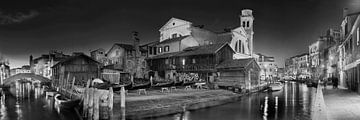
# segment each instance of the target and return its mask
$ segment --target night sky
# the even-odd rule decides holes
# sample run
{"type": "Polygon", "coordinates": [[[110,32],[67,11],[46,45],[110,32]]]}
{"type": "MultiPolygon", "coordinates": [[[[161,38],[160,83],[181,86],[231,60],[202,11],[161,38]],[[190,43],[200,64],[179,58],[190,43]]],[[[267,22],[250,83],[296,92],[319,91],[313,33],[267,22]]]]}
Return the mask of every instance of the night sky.
{"type": "Polygon", "coordinates": [[[159,40],[159,28],[166,23],[171,17],[175,17],[189,21],[196,25],[205,25],[205,28],[217,32],[221,31],[225,28],[239,26],[239,17],[241,10],[247,8],[252,9],[255,18],[254,25],[254,46],[255,52],[259,52],[270,56],[274,56],[279,66],[282,67],[286,58],[303,53],[308,52],[308,45],[317,40],[317,37],[324,33],[326,29],[333,27],[339,27],[342,19],[342,8],[347,7],[352,12],[360,11],[360,0],[228,0],[211,1],[209,0],[198,1],[192,0],[178,0],[176,1],[166,0],[127,1],[119,0],[9,0],[0,0],[0,52],[10,59],[10,67],[18,67],[27,64],[30,54],[37,58],[42,54],[48,53],[49,50],[59,50],[69,54],[72,52],[79,51],[89,54],[89,51],[99,48],[109,49],[113,43],[131,43],[131,31],[138,31],[142,43],[159,40]]]}

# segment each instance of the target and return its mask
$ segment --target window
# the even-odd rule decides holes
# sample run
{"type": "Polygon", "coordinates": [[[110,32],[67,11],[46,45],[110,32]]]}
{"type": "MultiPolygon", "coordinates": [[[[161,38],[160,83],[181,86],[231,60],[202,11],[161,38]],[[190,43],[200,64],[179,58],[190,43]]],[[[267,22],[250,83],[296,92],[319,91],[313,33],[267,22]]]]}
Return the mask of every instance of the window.
{"type": "Polygon", "coordinates": [[[238,40],[235,45],[235,51],[239,52],[238,45],[238,40]]]}
{"type": "Polygon", "coordinates": [[[182,65],[185,65],[185,61],[186,63],[185,59],[182,59],[182,65]]]}
{"type": "Polygon", "coordinates": [[[152,47],[149,47],[149,54],[152,55],[152,51],[153,51],[152,47]]]}
{"type": "Polygon", "coordinates": [[[158,49],[158,53],[162,53],[162,47],[159,47],[158,49]]]}
{"type": "Polygon", "coordinates": [[[164,52],[168,52],[169,50],[169,46],[165,46],[164,48],[164,52]]]}
{"type": "Polygon", "coordinates": [[[173,35],[172,33],[172,38],[176,38],[177,36],[177,34],[175,32],[173,35]]]}
{"type": "Polygon", "coordinates": [[[242,26],[245,27],[245,21],[241,22],[243,23],[242,26]]]}
{"type": "Polygon", "coordinates": [[[157,47],[153,47],[153,51],[154,55],[157,55],[157,47]]]}
{"type": "Polygon", "coordinates": [[[172,60],[173,65],[174,64],[176,63],[176,59],[174,57],[172,60]]]}
{"type": "Polygon", "coordinates": [[[193,64],[197,63],[196,62],[195,58],[193,58],[192,61],[193,64]]]}
{"type": "Polygon", "coordinates": [[[131,51],[127,51],[127,56],[132,56],[132,51],[130,50],[131,51]]]}
{"type": "Polygon", "coordinates": [[[247,27],[249,27],[249,21],[247,21],[247,27]]]}
{"type": "Polygon", "coordinates": [[[165,64],[169,64],[169,59],[165,59],[165,64]]]}
{"type": "Polygon", "coordinates": [[[242,53],[246,53],[245,52],[244,44],[241,44],[242,52],[242,53]]]}

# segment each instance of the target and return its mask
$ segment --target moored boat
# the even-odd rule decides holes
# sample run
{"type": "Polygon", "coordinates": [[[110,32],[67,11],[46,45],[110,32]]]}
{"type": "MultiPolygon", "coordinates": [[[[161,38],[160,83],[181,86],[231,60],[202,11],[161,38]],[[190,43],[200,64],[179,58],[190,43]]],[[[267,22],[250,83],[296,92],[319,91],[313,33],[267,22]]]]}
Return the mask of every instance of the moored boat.
{"type": "Polygon", "coordinates": [[[54,98],[55,102],[55,106],[59,109],[62,110],[68,110],[72,109],[78,105],[80,104],[78,103],[82,100],[78,99],[74,100],[68,99],[59,94],[56,94],[54,98]]]}
{"type": "Polygon", "coordinates": [[[177,81],[179,82],[174,82],[174,86],[182,86],[184,82],[185,81],[177,81]]]}
{"type": "Polygon", "coordinates": [[[170,82],[161,83],[157,83],[151,86],[154,87],[168,87],[173,86],[175,82],[174,81],[170,81],[170,82]]]}
{"type": "Polygon", "coordinates": [[[187,82],[183,82],[182,86],[187,86],[192,85],[196,83],[195,81],[189,81],[187,82]]]}
{"type": "Polygon", "coordinates": [[[112,85],[113,89],[113,91],[120,91],[122,86],[124,86],[126,90],[127,89],[131,89],[132,87],[132,83],[129,83],[124,85],[116,84],[112,85]]]}
{"type": "Polygon", "coordinates": [[[282,90],[283,86],[283,84],[279,82],[274,82],[276,83],[272,83],[269,85],[269,89],[273,91],[275,91],[282,90]]]}
{"type": "Polygon", "coordinates": [[[151,87],[151,83],[149,82],[141,84],[139,84],[132,85],[132,87],[128,89],[131,90],[142,89],[151,87]]]}

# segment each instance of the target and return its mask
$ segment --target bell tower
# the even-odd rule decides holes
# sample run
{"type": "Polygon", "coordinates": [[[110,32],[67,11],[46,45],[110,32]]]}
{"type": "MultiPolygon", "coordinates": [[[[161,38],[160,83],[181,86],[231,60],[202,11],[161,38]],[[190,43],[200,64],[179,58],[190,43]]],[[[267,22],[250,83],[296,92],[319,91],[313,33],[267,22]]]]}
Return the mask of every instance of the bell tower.
{"type": "Polygon", "coordinates": [[[250,50],[250,55],[253,56],[253,33],[254,35],[253,28],[253,24],[254,18],[252,14],[252,10],[248,9],[245,9],[241,11],[240,20],[240,26],[244,28],[246,32],[247,36],[247,40],[248,46],[250,50]]]}

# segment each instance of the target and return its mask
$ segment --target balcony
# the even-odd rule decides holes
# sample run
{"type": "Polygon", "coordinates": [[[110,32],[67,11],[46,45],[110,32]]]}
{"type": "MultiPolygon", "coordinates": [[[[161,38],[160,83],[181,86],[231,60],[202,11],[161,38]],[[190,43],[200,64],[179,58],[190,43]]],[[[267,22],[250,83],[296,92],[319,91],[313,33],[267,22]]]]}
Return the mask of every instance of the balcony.
{"type": "Polygon", "coordinates": [[[213,71],[215,70],[215,66],[213,65],[204,65],[199,64],[195,65],[183,65],[176,67],[176,70],[181,71],[213,71]]]}

